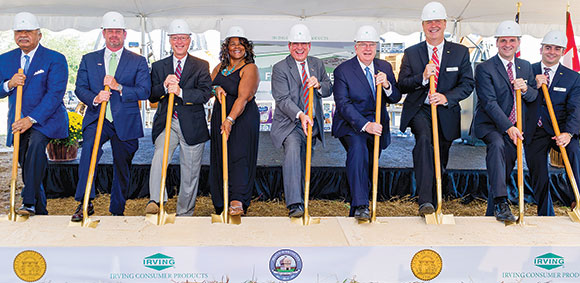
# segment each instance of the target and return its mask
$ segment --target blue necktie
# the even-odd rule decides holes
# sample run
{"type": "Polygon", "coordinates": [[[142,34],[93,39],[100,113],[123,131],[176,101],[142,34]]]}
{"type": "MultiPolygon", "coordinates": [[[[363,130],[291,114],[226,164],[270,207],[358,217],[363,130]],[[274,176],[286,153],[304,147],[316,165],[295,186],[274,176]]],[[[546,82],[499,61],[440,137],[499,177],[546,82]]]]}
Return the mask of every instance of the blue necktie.
{"type": "Polygon", "coordinates": [[[368,81],[372,91],[372,95],[374,99],[375,96],[375,93],[376,89],[374,84],[373,77],[370,71],[370,68],[367,66],[365,69],[365,73],[367,80],[368,81]]]}
{"type": "Polygon", "coordinates": [[[29,67],[30,63],[30,56],[28,55],[24,55],[25,60],[24,69],[24,73],[27,74],[28,72],[29,67]]]}

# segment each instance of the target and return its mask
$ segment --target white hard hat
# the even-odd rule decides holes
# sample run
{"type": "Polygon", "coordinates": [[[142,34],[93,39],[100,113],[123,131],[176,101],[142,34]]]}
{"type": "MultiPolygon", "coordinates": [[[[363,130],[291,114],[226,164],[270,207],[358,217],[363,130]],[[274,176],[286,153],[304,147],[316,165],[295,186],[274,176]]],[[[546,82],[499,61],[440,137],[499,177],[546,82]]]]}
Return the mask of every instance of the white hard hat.
{"type": "Polygon", "coordinates": [[[565,48],[567,47],[567,38],[565,33],[557,30],[555,30],[547,33],[544,37],[541,43],[543,45],[552,45],[559,46],[565,48]]]}
{"type": "Polygon", "coordinates": [[[355,42],[363,41],[378,42],[380,41],[379,35],[374,27],[369,25],[364,25],[359,28],[356,34],[355,38],[355,42]]]}
{"type": "Polygon", "coordinates": [[[191,33],[189,26],[185,20],[181,19],[174,19],[170,24],[168,30],[168,35],[183,34],[185,34],[190,35],[191,33]]]}
{"type": "Polygon", "coordinates": [[[23,12],[16,14],[14,18],[13,30],[17,31],[18,30],[35,30],[40,28],[39,24],[35,15],[32,14],[27,12],[23,12]]]}
{"type": "Polygon", "coordinates": [[[308,27],[302,24],[297,24],[293,26],[292,26],[290,30],[288,38],[289,42],[296,43],[307,43],[311,42],[311,35],[309,30],[308,27]]]}
{"type": "Polygon", "coordinates": [[[437,2],[428,2],[424,7],[422,11],[421,19],[422,21],[439,20],[445,20],[447,17],[446,11],[444,7],[441,3],[437,2]]]}
{"type": "Polygon", "coordinates": [[[125,29],[125,23],[124,18],[121,14],[117,12],[111,11],[112,12],[107,12],[103,17],[102,25],[101,29],[125,29]]]}
{"type": "Polygon", "coordinates": [[[236,37],[246,38],[245,33],[242,27],[238,26],[233,26],[231,27],[230,27],[227,33],[225,38],[236,37]]]}
{"type": "Polygon", "coordinates": [[[521,37],[522,35],[521,30],[519,24],[512,20],[507,20],[509,21],[504,21],[500,23],[496,30],[494,37],[504,37],[508,36],[521,37]]]}

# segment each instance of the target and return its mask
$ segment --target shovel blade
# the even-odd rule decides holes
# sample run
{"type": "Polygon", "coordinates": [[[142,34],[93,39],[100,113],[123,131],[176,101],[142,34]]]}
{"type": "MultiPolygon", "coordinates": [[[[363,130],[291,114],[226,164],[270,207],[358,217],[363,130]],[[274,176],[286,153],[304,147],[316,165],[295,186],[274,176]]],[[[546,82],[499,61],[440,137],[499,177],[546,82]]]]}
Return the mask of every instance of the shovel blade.
{"type": "Polygon", "coordinates": [[[453,215],[451,214],[446,214],[438,213],[440,214],[434,213],[430,213],[432,214],[426,214],[425,217],[426,224],[431,225],[442,225],[440,224],[447,225],[455,225],[455,221],[453,215]]]}
{"type": "Polygon", "coordinates": [[[570,218],[573,222],[580,223],[580,211],[578,207],[577,207],[570,211],[569,210],[568,214],[570,218]]]}
{"type": "Polygon", "coordinates": [[[164,211],[161,211],[157,214],[146,214],[146,220],[155,225],[157,225],[174,224],[175,222],[176,214],[172,213],[168,213],[164,211]]]}
{"type": "Polygon", "coordinates": [[[29,216],[23,216],[15,213],[13,214],[9,213],[7,216],[7,220],[13,222],[24,222],[28,220],[29,218],[29,216]]]}
{"type": "Polygon", "coordinates": [[[70,227],[79,227],[92,228],[96,228],[98,225],[100,221],[101,220],[93,220],[90,218],[85,218],[87,219],[83,219],[83,221],[76,222],[70,221],[68,225],[70,227]]]}
{"type": "Polygon", "coordinates": [[[305,214],[301,217],[291,217],[291,223],[292,223],[304,226],[319,224],[320,224],[320,218],[313,218],[306,214],[305,214]]]}
{"type": "Polygon", "coordinates": [[[226,222],[224,213],[222,211],[222,213],[218,215],[219,214],[211,214],[211,219],[212,223],[224,223],[226,222]]]}
{"type": "Polygon", "coordinates": [[[241,216],[239,215],[235,216],[229,215],[227,217],[227,221],[226,218],[225,211],[218,215],[216,214],[212,214],[211,217],[212,223],[216,223],[233,224],[237,225],[241,224],[241,216]]]}

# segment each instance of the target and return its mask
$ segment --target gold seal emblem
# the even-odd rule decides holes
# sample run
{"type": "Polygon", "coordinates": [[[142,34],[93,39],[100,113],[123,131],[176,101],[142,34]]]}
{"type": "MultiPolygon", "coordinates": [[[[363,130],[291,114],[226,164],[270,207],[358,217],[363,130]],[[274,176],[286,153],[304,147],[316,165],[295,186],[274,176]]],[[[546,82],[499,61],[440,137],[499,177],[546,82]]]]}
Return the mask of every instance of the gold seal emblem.
{"type": "Polygon", "coordinates": [[[421,280],[428,281],[433,279],[437,277],[440,273],[442,269],[442,259],[440,255],[436,252],[427,248],[416,253],[413,257],[411,261],[411,269],[416,278],[421,280]]]}
{"type": "Polygon", "coordinates": [[[46,271],[46,262],[43,256],[39,253],[31,250],[27,250],[20,253],[16,256],[14,260],[13,267],[15,274],[22,280],[28,282],[33,282],[37,281],[43,277],[46,271]]]}

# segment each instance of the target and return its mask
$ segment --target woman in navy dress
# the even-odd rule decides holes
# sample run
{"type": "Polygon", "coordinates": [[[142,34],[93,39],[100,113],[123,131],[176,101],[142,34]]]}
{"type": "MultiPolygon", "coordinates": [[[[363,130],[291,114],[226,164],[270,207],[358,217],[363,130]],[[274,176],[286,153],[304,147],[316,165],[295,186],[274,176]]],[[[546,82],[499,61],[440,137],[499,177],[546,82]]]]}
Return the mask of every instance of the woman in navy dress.
{"type": "Polygon", "coordinates": [[[239,27],[231,27],[222,45],[220,54],[221,62],[213,71],[211,75],[217,100],[214,104],[211,120],[211,151],[210,174],[210,189],[214,206],[218,215],[223,211],[222,139],[220,134],[225,133],[228,137],[227,147],[228,151],[229,202],[229,215],[241,215],[245,213],[250,204],[253,191],[257,160],[260,116],[254,96],[257,90],[259,82],[259,74],[258,69],[254,62],[253,44],[245,38],[243,30],[239,27]],[[221,94],[226,94],[226,106],[227,118],[222,124],[221,119],[221,94]]]}

